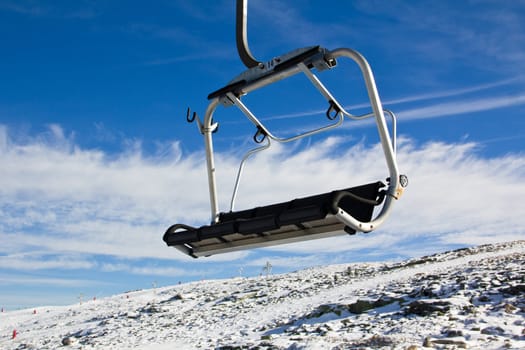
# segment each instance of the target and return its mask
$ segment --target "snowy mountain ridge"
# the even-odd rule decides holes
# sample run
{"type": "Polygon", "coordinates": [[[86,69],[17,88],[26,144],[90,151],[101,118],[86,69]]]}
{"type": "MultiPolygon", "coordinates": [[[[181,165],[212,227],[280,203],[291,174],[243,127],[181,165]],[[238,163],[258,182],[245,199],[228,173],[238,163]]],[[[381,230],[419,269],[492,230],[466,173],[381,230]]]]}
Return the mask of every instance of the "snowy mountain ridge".
{"type": "Polygon", "coordinates": [[[35,315],[31,309],[0,313],[0,349],[12,350],[69,348],[74,349],[387,349],[413,350],[427,348],[450,349],[525,349],[525,240],[462,249],[399,262],[346,264],[318,267],[286,274],[251,278],[202,281],[149,290],[137,291],[66,307],[40,307],[35,315]]]}

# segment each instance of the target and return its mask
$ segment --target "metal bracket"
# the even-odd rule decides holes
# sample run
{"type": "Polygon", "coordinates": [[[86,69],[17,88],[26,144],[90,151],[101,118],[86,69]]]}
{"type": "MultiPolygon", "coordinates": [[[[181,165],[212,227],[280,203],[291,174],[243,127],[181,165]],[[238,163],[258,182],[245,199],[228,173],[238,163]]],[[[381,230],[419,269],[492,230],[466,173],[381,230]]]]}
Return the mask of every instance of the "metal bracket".
{"type": "Polygon", "coordinates": [[[208,131],[214,133],[218,131],[219,125],[217,122],[213,122],[213,119],[210,127],[205,127],[203,123],[200,118],[196,112],[191,113],[191,110],[188,106],[187,111],[186,119],[188,123],[196,122],[200,133],[204,134],[208,131]]]}

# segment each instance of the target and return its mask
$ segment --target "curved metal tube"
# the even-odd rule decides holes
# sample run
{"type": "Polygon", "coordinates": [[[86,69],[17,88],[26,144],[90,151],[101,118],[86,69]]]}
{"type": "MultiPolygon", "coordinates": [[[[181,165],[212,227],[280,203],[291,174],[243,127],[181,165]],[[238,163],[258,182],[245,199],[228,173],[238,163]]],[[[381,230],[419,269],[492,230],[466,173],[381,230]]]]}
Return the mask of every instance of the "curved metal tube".
{"type": "Polygon", "coordinates": [[[248,0],[237,0],[236,7],[236,44],[240,59],[244,63],[247,68],[251,68],[259,66],[261,63],[255,59],[250,50],[248,45],[247,36],[247,24],[248,0]]]}
{"type": "Polygon", "coordinates": [[[335,123],[334,123],[318,128],[302,133],[298,135],[287,138],[281,138],[276,136],[272,134],[244,104],[240,99],[236,97],[233,93],[230,92],[226,94],[228,97],[243,113],[253,124],[260,127],[268,137],[278,142],[283,143],[290,142],[328,130],[337,127],[342,124],[344,118],[342,114],[338,114],[338,118],[335,123]]]}
{"type": "Polygon", "coordinates": [[[379,214],[371,222],[361,222],[342,210],[335,215],[347,225],[359,231],[366,232],[370,232],[379,226],[384,222],[390,211],[394,200],[398,198],[402,190],[399,179],[399,173],[395,156],[393,145],[391,141],[378,92],[371,69],[367,61],[361,54],[354,50],[346,48],[339,48],[328,53],[332,58],[341,57],[348,57],[358,64],[363,76],[368,93],[373,113],[375,117],[377,127],[390,176],[390,182],[384,204],[379,214]]]}
{"type": "Polygon", "coordinates": [[[256,153],[257,153],[266,149],[270,147],[271,143],[270,138],[267,138],[267,143],[264,145],[251,150],[246,153],[242,159],[238,170],[233,192],[230,204],[230,212],[234,211],[236,197],[237,195],[240,182],[240,178],[241,178],[245,163],[249,157],[256,153]]]}
{"type": "Polygon", "coordinates": [[[396,153],[397,155],[397,118],[395,114],[391,110],[385,109],[384,108],[384,112],[388,114],[391,117],[392,121],[392,147],[395,155],[396,153]]]}

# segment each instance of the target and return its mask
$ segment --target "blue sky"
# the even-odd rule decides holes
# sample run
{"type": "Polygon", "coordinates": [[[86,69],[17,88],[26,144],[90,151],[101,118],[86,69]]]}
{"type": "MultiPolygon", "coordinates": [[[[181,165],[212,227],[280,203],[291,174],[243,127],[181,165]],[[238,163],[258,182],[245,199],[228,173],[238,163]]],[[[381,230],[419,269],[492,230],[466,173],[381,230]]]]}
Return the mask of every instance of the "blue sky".
{"type": "MultiPolygon", "coordinates": [[[[204,115],[208,96],[244,70],[235,47],[234,1],[74,1],[0,0],[0,306],[10,309],[33,305],[74,303],[79,295],[100,297],[129,290],[201,279],[258,275],[268,260],[276,273],[315,265],[410,257],[462,246],[524,238],[525,154],[525,3],[521,1],[330,1],[298,1],[250,0],[248,29],[251,52],[263,61],[300,47],[319,45],[327,48],[350,47],[362,53],[372,66],[383,105],[398,114],[398,160],[401,171],[409,175],[410,185],[384,227],[369,235],[347,236],[192,260],[161,241],[164,230],[173,223],[206,224],[210,216],[202,139],[195,126],[185,123],[186,107],[204,115]]],[[[383,179],[388,175],[377,146],[377,137],[372,123],[349,122],[331,134],[273,148],[249,161],[239,192],[237,208],[260,205],[383,179]]],[[[245,103],[279,135],[289,135],[322,122],[326,103],[315,95],[305,79],[294,78],[245,96],[245,103]]],[[[250,148],[254,129],[234,108],[221,108],[215,114],[221,130],[214,136],[221,208],[227,210],[237,165],[244,151],[250,148]]],[[[365,112],[366,96],[354,66],[341,61],[338,68],[318,75],[350,111],[365,112]]]]}

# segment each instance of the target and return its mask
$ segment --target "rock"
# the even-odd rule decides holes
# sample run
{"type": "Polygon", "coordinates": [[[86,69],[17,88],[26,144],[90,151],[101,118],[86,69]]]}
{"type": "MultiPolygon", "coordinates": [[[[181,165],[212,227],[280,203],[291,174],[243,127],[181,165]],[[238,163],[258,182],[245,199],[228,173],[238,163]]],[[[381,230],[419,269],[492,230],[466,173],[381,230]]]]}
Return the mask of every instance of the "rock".
{"type": "Polygon", "coordinates": [[[463,336],[463,332],[461,330],[451,329],[447,329],[442,333],[447,337],[461,337],[463,336]]]}
{"type": "Polygon", "coordinates": [[[179,293],[170,298],[161,302],[162,303],[169,303],[177,301],[183,300],[185,299],[183,295],[179,293]]]}
{"type": "Polygon", "coordinates": [[[373,301],[363,300],[357,300],[356,302],[348,305],[348,311],[349,311],[354,314],[360,314],[365,312],[374,308],[374,303],[373,301]]]}
{"type": "Polygon", "coordinates": [[[319,306],[313,311],[305,317],[309,319],[314,318],[318,318],[324,315],[332,313],[338,316],[341,316],[343,311],[345,310],[345,306],[344,305],[336,304],[323,304],[319,306]]]}
{"type": "Polygon", "coordinates": [[[359,299],[354,303],[348,305],[347,307],[349,312],[356,314],[360,314],[373,309],[389,305],[393,303],[402,301],[402,299],[398,299],[389,297],[382,297],[376,300],[363,300],[359,299]]]}
{"type": "Polygon", "coordinates": [[[132,319],[136,319],[140,318],[140,314],[139,314],[136,312],[127,312],[126,315],[126,317],[132,319]]]}
{"type": "Polygon", "coordinates": [[[425,337],[424,341],[423,342],[423,347],[427,347],[429,348],[433,347],[433,345],[432,341],[430,337],[425,337]]]}
{"type": "Polygon", "coordinates": [[[380,335],[373,335],[372,337],[359,340],[359,341],[352,343],[352,347],[344,347],[344,349],[380,349],[387,348],[391,349],[395,348],[397,344],[394,340],[389,337],[380,335]]]}
{"type": "Polygon", "coordinates": [[[504,305],[504,311],[507,313],[514,313],[517,309],[517,307],[516,307],[511,304],[508,304],[508,303],[504,305]]]}
{"type": "MultiPolygon", "coordinates": [[[[147,305],[137,310],[139,312],[137,313],[146,314],[151,314],[160,313],[164,311],[160,308],[160,307],[155,304],[151,303],[148,303],[147,305]]],[[[131,316],[128,315],[128,318],[137,318],[141,316],[139,314],[138,317],[131,317],[135,315],[131,314],[133,315],[131,316]]]]}
{"type": "Polygon", "coordinates": [[[437,312],[442,314],[450,310],[450,303],[446,301],[435,301],[431,302],[419,301],[415,301],[410,303],[407,308],[405,312],[408,314],[414,314],[420,316],[428,316],[432,314],[437,312]]]}
{"type": "Polygon", "coordinates": [[[467,348],[467,344],[464,340],[460,339],[456,340],[457,339],[435,339],[431,341],[433,344],[446,345],[452,345],[458,348],[466,349],[467,348]]]}
{"type": "Polygon", "coordinates": [[[491,285],[497,287],[501,286],[501,282],[499,280],[495,279],[494,279],[490,281],[491,285]]]}
{"type": "Polygon", "coordinates": [[[491,300],[490,296],[486,295],[487,294],[482,294],[482,295],[478,297],[478,301],[483,303],[487,303],[491,301],[491,300]]]}
{"type": "Polygon", "coordinates": [[[78,340],[74,337],[68,336],[64,338],[63,338],[61,342],[63,346],[69,346],[74,345],[78,340]]]}
{"type": "Polygon", "coordinates": [[[39,350],[40,348],[34,345],[26,343],[22,343],[15,349],[18,350],[39,350]]]}
{"type": "Polygon", "coordinates": [[[495,326],[497,327],[487,327],[481,330],[482,335],[483,334],[490,335],[500,335],[504,333],[504,329],[500,328],[502,327],[495,326]]]}
{"type": "Polygon", "coordinates": [[[520,294],[525,294],[525,284],[520,284],[518,285],[500,289],[500,292],[504,293],[509,295],[516,296],[520,294]]]}

